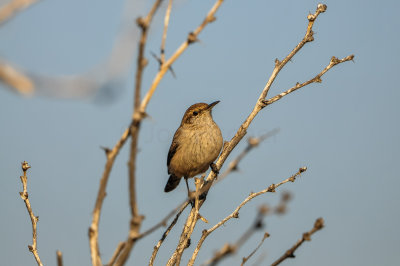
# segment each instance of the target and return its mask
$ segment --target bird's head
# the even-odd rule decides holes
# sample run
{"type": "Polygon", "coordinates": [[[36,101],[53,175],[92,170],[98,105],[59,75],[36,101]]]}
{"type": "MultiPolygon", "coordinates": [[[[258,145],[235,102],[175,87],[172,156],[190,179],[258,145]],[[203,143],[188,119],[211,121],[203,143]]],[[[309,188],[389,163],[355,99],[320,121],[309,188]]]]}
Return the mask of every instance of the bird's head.
{"type": "Polygon", "coordinates": [[[194,104],[187,109],[184,115],[182,120],[181,125],[199,125],[206,124],[212,121],[212,117],[211,113],[214,106],[220,102],[221,101],[216,101],[210,104],[202,103],[198,103],[194,104]]]}

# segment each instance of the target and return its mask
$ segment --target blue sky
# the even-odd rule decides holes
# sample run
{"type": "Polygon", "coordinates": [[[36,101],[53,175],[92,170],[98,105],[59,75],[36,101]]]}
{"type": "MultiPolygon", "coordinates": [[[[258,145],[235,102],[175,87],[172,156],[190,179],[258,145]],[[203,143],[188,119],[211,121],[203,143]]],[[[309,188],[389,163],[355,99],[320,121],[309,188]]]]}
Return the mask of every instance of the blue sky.
{"type": "MultiPolygon", "coordinates": [[[[271,234],[250,263],[266,251],[265,264],[275,260],[321,217],[325,218],[326,228],[316,234],[297,251],[295,260],[286,261],[284,265],[397,265],[400,261],[398,249],[400,215],[398,206],[400,199],[397,163],[400,157],[398,87],[397,74],[400,62],[398,29],[400,25],[398,1],[326,1],[329,10],[319,17],[314,27],[315,41],[306,45],[280,73],[270,92],[272,96],[319,73],[329,62],[331,55],[341,58],[355,53],[355,61],[336,66],[322,78],[323,82],[305,87],[261,111],[248,130],[248,136],[258,136],[276,128],[281,129],[277,135],[267,140],[249,154],[240,165],[240,171],[232,174],[210,193],[201,213],[210,223],[199,222],[191,242],[196,244],[202,230],[210,227],[232,212],[249,193],[261,190],[290,176],[300,167],[307,166],[308,170],[300,179],[279,189],[290,191],[294,197],[285,216],[267,218],[265,230],[271,234]]],[[[26,246],[31,243],[31,224],[24,205],[18,194],[20,190],[20,162],[26,159],[30,164],[28,189],[35,214],[41,217],[38,226],[38,251],[45,264],[55,265],[55,250],[63,251],[65,265],[88,265],[90,261],[87,231],[105,159],[100,146],[113,146],[129,124],[133,105],[134,63],[124,76],[101,87],[97,93],[84,97],[54,97],[47,89],[60,90],[57,86],[41,89],[32,97],[22,97],[0,83],[0,213],[1,257],[4,265],[34,265],[34,260],[26,246]]],[[[163,189],[167,179],[166,158],[171,139],[187,107],[196,102],[222,101],[214,108],[213,115],[227,141],[231,138],[252,109],[273,68],[275,58],[282,59],[302,38],[306,29],[308,12],[314,12],[318,2],[309,0],[255,1],[225,1],[217,14],[217,20],[206,28],[200,36],[201,42],[191,46],[173,66],[178,78],[167,75],[160,84],[147,109],[151,118],[144,121],[140,135],[137,176],[139,212],[146,216],[142,228],[149,228],[185,198],[186,188],[181,184],[176,191],[166,194],[163,189]]],[[[121,27],[149,9],[149,2],[134,1],[128,9],[125,1],[54,1],[40,1],[0,27],[0,57],[27,72],[40,76],[58,76],[91,73],[109,57],[121,27]]],[[[118,242],[126,239],[129,219],[127,173],[128,150],[124,148],[118,158],[110,178],[100,224],[100,248],[104,263],[108,261],[118,242]]],[[[242,209],[239,220],[232,220],[207,238],[196,262],[200,265],[225,243],[235,241],[254,219],[258,205],[265,203],[272,205],[279,201],[279,192],[258,197],[242,209]]],[[[204,1],[178,1],[172,13],[166,48],[167,57],[202,20],[214,2],[204,1]]],[[[150,62],[144,73],[143,91],[148,90],[158,66],[149,53],[159,51],[164,9],[160,11],[151,29],[146,55],[150,62]]],[[[146,265],[163,230],[158,230],[136,246],[127,265],[146,265]]],[[[177,242],[184,219],[181,219],[160,250],[156,264],[165,264],[177,242]]],[[[238,264],[258,243],[262,235],[260,231],[234,256],[226,260],[222,265],[238,264]]],[[[246,145],[243,140],[226,162],[234,158],[246,145]]],[[[194,244],[186,251],[183,262],[187,261],[194,248],[194,244]]],[[[105,80],[104,75],[90,77],[97,81],[105,80]]],[[[132,29],[132,40],[138,37],[132,29]]]]}

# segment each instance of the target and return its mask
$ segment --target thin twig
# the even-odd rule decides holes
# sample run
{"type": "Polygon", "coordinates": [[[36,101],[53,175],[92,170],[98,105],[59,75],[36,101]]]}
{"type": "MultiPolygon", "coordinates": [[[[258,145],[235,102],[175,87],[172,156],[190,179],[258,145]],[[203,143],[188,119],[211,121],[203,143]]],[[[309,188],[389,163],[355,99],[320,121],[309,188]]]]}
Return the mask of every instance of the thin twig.
{"type": "Polygon", "coordinates": [[[214,16],[216,12],[219,8],[223,1],[224,0],[217,0],[216,2],[203,21],[193,32],[189,33],[187,38],[179,47],[169,59],[164,62],[159,71],[153,80],[149,90],[146,95],[145,95],[141,104],[140,109],[138,113],[134,115],[134,119],[142,120],[145,113],[146,108],[161,80],[170,67],[181,55],[189,46],[191,44],[198,41],[198,36],[209,23],[216,21],[214,16]]]}
{"type": "Polygon", "coordinates": [[[229,255],[237,253],[237,252],[250,237],[257,231],[263,228],[264,224],[263,220],[267,213],[268,213],[269,209],[266,205],[263,205],[258,208],[258,211],[254,221],[250,227],[244,232],[236,242],[232,244],[228,243],[224,244],[222,248],[217,251],[212,258],[208,260],[201,265],[208,265],[215,266],[224,259],[228,257],[229,255]]]}
{"type": "MultiPolygon", "coordinates": [[[[216,163],[216,168],[220,169],[229,155],[246,134],[248,128],[255,117],[265,106],[264,102],[270,88],[280,71],[305,44],[314,40],[312,28],[316,19],[320,13],[322,13],[326,11],[327,6],[322,4],[318,4],[316,12],[307,16],[309,22],[307,28],[305,35],[298,45],[280,62],[277,58],[275,61],[275,67],[269,79],[259,97],[252,111],[247,118],[242,124],[232,139],[224,144],[221,155],[219,157],[216,163]]],[[[179,253],[182,253],[190,238],[194,227],[184,226],[178,246],[170,258],[168,266],[180,262],[176,262],[176,258],[179,253]]],[[[202,189],[207,193],[217,176],[214,171],[211,171],[206,179],[205,184],[202,189]]],[[[192,209],[186,221],[186,225],[198,222],[197,221],[197,215],[196,211],[192,209]]],[[[204,202],[204,199],[200,201],[200,208],[204,202]]],[[[339,62],[339,63],[347,61],[346,60],[339,62]]]]}
{"type": "Polygon", "coordinates": [[[321,83],[322,81],[321,77],[329,70],[333,67],[339,64],[344,62],[351,61],[354,59],[354,55],[350,55],[342,59],[339,59],[333,56],[330,61],[330,62],[327,67],[326,67],[318,74],[313,78],[305,82],[301,83],[296,83],[296,85],[289,89],[267,100],[263,100],[262,102],[264,106],[265,107],[277,101],[288,94],[289,94],[303,87],[312,83],[321,83]]]}
{"type": "Polygon", "coordinates": [[[32,223],[32,245],[28,245],[28,247],[29,251],[33,254],[36,261],[39,266],[43,265],[40,259],[37,249],[37,223],[39,219],[39,217],[34,215],[31,206],[29,199],[29,196],[27,190],[27,176],[26,172],[31,166],[25,161],[21,163],[21,164],[23,172],[23,176],[20,176],[21,181],[23,186],[23,192],[19,193],[25,204],[32,223]]]}
{"type": "Polygon", "coordinates": [[[271,264],[271,266],[276,266],[288,258],[293,258],[295,257],[294,252],[301,246],[304,241],[311,241],[311,235],[320,230],[324,227],[324,222],[323,218],[318,218],[315,222],[313,227],[310,231],[303,233],[302,238],[296,242],[296,244],[285,252],[280,258],[271,264]]]}
{"type": "Polygon", "coordinates": [[[169,23],[173,0],[169,0],[168,7],[167,7],[165,16],[164,21],[164,27],[163,32],[161,45],[160,52],[160,64],[162,65],[165,61],[165,48],[167,33],[169,23]]]}
{"type": "Polygon", "coordinates": [[[267,188],[263,190],[256,193],[250,193],[250,195],[229,215],[223,219],[211,228],[207,230],[203,230],[202,235],[200,239],[194,252],[193,253],[188,265],[193,265],[200,249],[201,249],[203,243],[208,236],[214,231],[218,228],[223,225],[229,220],[233,218],[239,218],[239,210],[246,204],[254,198],[260,195],[270,192],[275,192],[276,188],[288,182],[294,182],[299,175],[307,170],[307,167],[302,167],[293,175],[277,184],[273,184],[271,185],[267,188]]]}
{"type": "Polygon", "coordinates": [[[57,250],[56,254],[57,258],[57,266],[63,266],[63,261],[62,252],[58,250],[57,250]]]}
{"type": "Polygon", "coordinates": [[[266,232],[263,237],[259,244],[258,245],[248,256],[243,258],[242,261],[242,262],[241,266],[243,266],[250,258],[251,257],[252,257],[261,246],[264,242],[264,240],[270,236],[267,232],[266,232]]]}
{"type": "Polygon", "coordinates": [[[11,1],[0,8],[0,25],[4,23],[10,19],[14,16],[20,11],[28,7],[38,1],[39,0],[13,0],[11,1]]]}
{"type": "Polygon", "coordinates": [[[92,221],[91,225],[89,229],[89,242],[91,255],[92,265],[101,266],[102,264],[99,251],[98,240],[98,230],[101,211],[102,205],[104,201],[106,194],[106,189],[109,177],[111,171],[116,157],[129,136],[130,134],[130,128],[127,128],[120,139],[112,149],[105,149],[107,159],[102,177],[100,181],[100,184],[96,201],[92,216],[92,221]]]}
{"type": "Polygon", "coordinates": [[[185,208],[189,205],[189,201],[185,201],[183,205],[181,207],[179,211],[176,215],[174,219],[163,234],[161,238],[158,242],[156,246],[154,248],[149,264],[151,266],[154,264],[154,261],[158,252],[159,249],[168,235],[171,230],[178,220],[180,215],[181,215],[185,208]]]}
{"type": "Polygon", "coordinates": [[[291,197],[288,192],[283,192],[281,195],[281,199],[279,203],[272,210],[265,204],[261,205],[258,209],[258,211],[253,223],[240,237],[234,244],[228,243],[224,244],[222,248],[217,251],[212,258],[208,260],[201,265],[208,265],[215,266],[224,259],[228,257],[229,255],[236,254],[239,250],[251,236],[259,230],[264,228],[264,218],[269,214],[276,214],[280,215],[285,213],[287,204],[291,197]]]}

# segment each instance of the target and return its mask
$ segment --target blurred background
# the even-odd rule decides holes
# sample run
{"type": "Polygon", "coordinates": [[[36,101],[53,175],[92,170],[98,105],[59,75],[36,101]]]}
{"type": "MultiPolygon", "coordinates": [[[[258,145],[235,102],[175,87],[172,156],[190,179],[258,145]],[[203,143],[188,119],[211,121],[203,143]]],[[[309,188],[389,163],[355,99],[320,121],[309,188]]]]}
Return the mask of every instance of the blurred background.
{"type": "MultiPolygon", "coordinates": [[[[398,265],[400,261],[399,244],[400,230],[398,161],[400,157],[399,92],[397,77],[400,63],[398,1],[327,0],[328,11],[319,17],[314,27],[315,41],[306,45],[281,72],[271,89],[270,97],[316,75],[328,64],[331,56],[343,57],[355,53],[355,61],[336,66],[322,78],[323,83],[307,86],[263,110],[250,126],[247,136],[259,136],[277,128],[280,132],[267,139],[243,159],[238,170],[212,189],[201,212],[210,224],[199,222],[182,262],[186,263],[203,231],[232,212],[249,193],[258,191],[287,178],[304,165],[309,169],[294,183],[285,184],[277,193],[260,196],[242,208],[239,219],[232,220],[208,237],[196,261],[198,265],[212,257],[214,252],[228,242],[235,242],[252,223],[261,204],[277,205],[281,191],[290,191],[293,197],[285,215],[266,217],[264,229],[259,231],[233,256],[223,261],[220,265],[236,265],[256,247],[266,230],[271,236],[248,262],[250,266],[264,255],[263,265],[272,263],[297,241],[305,231],[311,229],[316,218],[323,217],[327,226],[297,250],[295,259],[284,261],[285,265],[398,265]]],[[[41,216],[38,225],[38,251],[45,265],[56,265],[56,250],[63,251],[64,265],[90,265],[90,257],[87,233],[106,157],[100,146],[113,147],[130,122],[133,103],[134,65],[139,33],[134,21],[138,16],[147,14],[152,2],[138,0],[80,1],[42,0],[0,25],[0,72],[25,75],[25,90],[17,90],[0,81],[0,228],[2,265],[35,265],[35,260],[26,247],[32,240],[30,219],[18,193],[22,188],[19,177],[22,173],[20,163],[26,159],[32,166],[28,173],[28,190],[35,215],[41,216]]],[[[183,183],[172,194],[162,192],[167,179],[166,157],[172,137],[186,108],[194,103],[221,100],[212,113],[226,140],[231,138],[252,109],[274,66],[274,60],[284,58],[304,36],[309,12],[314,12],[318,2],[310,0],[254,1],[225,1],[216,15],[217,19],[200,34],[200,42],[191,46],[173,66],[177,79],[168,73],[162,81],[147,108],[151,118],[144,121],[140,133],[137,178],[139,212],[146,217],[142,225],[143,230],[152,226],[185,199],[186,189],[183,183]]],[[[129,229],[129,214],[127,179],[128,148],[127,144],[116,160],[109,182],[101,218],[99,236],[100,251],[105,264],[119,242],[125,240],[129,229]]],[[[204,18],[215,1],[189,1],[177,0],[173,6],[166,46],[167,58],[204,18]]],[[[159,53],[166,4],[165,0],[153,22],[145,55],[150,62],[144,73],[143,92],[147,91],[159,65],[150,52],[159,53]]],[[[126,265],[146,265],[164,229],[160,229],[137,243],[126,265]]],[[[160,250],[155,265],[164,265],[177,244],[187,209],[160,250]]],[[[243,140],[229,157],[224,167],[248,144],[243,140]]],[[[10,1],[0,0],[2,7],[10,1]]]]}

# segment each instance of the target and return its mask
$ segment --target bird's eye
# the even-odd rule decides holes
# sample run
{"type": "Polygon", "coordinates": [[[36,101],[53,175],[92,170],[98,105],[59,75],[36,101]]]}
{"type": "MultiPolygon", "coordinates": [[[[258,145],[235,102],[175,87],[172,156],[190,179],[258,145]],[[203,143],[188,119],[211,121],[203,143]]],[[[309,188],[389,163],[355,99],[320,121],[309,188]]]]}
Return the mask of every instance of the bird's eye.
{"type": "Polygon", "coordinates": [[[194,116],[197,116],[198,114],[197,110],[196,112],[195,110],[193,113],[194,116]]]}

